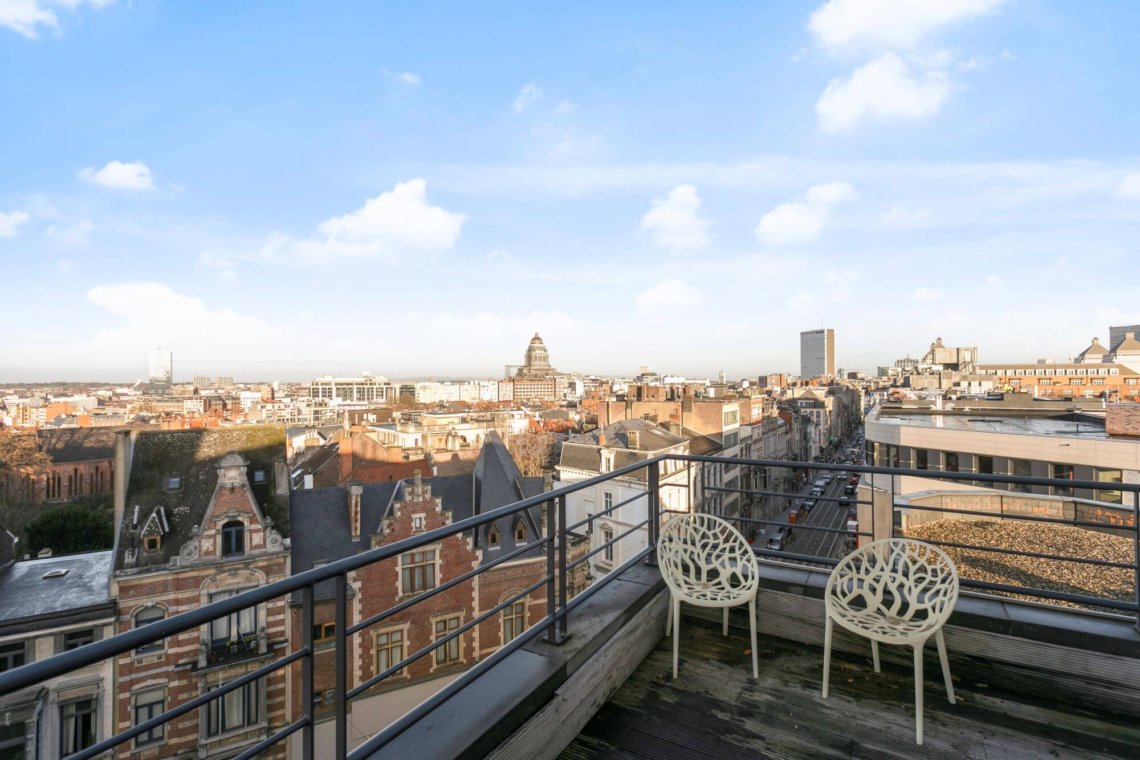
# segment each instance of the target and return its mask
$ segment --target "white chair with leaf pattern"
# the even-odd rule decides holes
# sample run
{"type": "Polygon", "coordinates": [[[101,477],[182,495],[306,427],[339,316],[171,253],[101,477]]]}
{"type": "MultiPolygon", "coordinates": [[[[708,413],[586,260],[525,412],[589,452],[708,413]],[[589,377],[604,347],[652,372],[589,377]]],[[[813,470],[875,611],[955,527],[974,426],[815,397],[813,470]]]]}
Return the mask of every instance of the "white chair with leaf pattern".
{"type": "Polygon", "coordinates": [[[673,517],[661,527],[657,551],[659,567],[671,595],[665,635],[673,635],[673,677],[677,678],[679,653],[680,607],[682,602],[704,607],[723,608],[723,634],[727,637],[729,608],[747,603],[749,607],[753,677],[758,679],[756,601],[758,585],[758,564],[752,548],[740,533],[725,520],[711,515],[687,514],[673,517]]]}
{"type": "Polygon", "coordinates": [[[933,636],[936,641],[949,702],[956,704],[942,628],[954,609],[959,591],[959,577],[953,561],[939,548],[914,539],[896,538],[872,542],[845,557],[832,571],[825,589],[826,624],[822,697],[828,696],[832,636],[834,623],[856,634],[871,639],[874,670],[880,672],[879,643],[912,646],[914,651],[916,731],[916,743],[923,744],[923,652],[926,642],[933,636]]]}

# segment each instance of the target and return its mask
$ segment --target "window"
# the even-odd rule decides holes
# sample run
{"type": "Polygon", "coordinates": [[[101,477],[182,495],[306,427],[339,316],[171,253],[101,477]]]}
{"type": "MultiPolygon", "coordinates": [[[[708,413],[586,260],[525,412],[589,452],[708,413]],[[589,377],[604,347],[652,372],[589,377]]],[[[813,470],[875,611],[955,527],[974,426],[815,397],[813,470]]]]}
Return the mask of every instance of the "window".
{"type": "MultiPolygon", "coordinates": [[[[1122,483],[1122,471],[1118,469],[1096,469],[1096,480],[1101,483],[1122,483]]],[[[1095,493],[1095,496],[1098,500],[1117,504],[1122,503],[1122,492],[1119,490],[1102,490],[1095,493]]]]}
{"type": "MultiPolygon", "coordinates": [[[[1030,461],[1019,459],[1010,459],[1010,474],[1019,477],[1032,477],[1032,466],[1030,461]]],[[[1030,492],[1030,486],[1025,484],[1010,484],[1010,491],[1026,493],[1030,492]]]]}
{"type": "Polygon", "coordinates": [[[921,470],[925,470],[929,469],[928,452],[926,449],[915,449],[915,468],[921,470]]]}
{"type": "Polygon", "coordinates": [[[181,477],[168,477],[166,481],[166,491],[177,491],[181,489],[182,483],[181,477]]]}
{"type": "Polygon", "coordinates": [[[258,469],[253,472],[253,483],[258,484],[265,483],[267,480],[267,475],[266,470],[258,469]]]}
{"type": "Polygon", "coordinates": [[[425,515],[421,514],[412,515],[412,528],[413,532],[423,532],[425,529],[425,515]]]}
{"type": "MultiPolygon", "coordinates": [[[[376,636],[376,674],[381,673],[401,662],[405,656],[405,634],[404,629],[391,629],[378,632],[376,636]]],[[[406,669],[402,668],[391,675],[396,676],[405,675],[406,669]]]]}
{"type": "Polygon", "coordinates": [[[225,523],[222,528],[222,557],[235,556],[239,556],[244,554],[244,523],[235,520],[225,523]]]}
{"type": "Polygon", "coordinates": [[[944,470],[950,472],[959,472],[959,455],[955,452],[944,452],[943,456],[944,460],[944,470]]]}
{"type": "Polygon", "coordinates": [[[1105,385],[1105,379],[1100,377],[1091,379],[1091,385],[1105,385]]]}
{"type": "Polygon", "coordinates": [[[61,756],[66,756],[94,745],[96,741],[96,700],[91,698],[64,703],[60,707],[61,756]]]}
{"type": "MultiPolygon", "coordinates": [[[[1074,469],[1072,465],[1064,464],[1052,464],[1052,477],[1056,479],[1072,480],[1074,476],[1074,469]]],[[[1069,496],[1073,495],[1073,489],[1069,486],[1054,486],[1053,491],[1055,495],[1069,496]]]]}
{"type": "Polygon", "coordinates": [[[487,538],[489,547],[496,548],[500,546],[501,540],[500,530],[497,525],[492,524],[488,531],[487,538]]]}
{"type": "MultiPolygon", "coordinates": [[[[134,627],[139,628],[149,624],[157,622],[165,618],[165,612],[161,607],[151,607],[146,607],[136,613],[134,627]]],[[[138,656],[162,652],[166,643],[161,639],[159,640],[136,648],[135,655],[138,656]]]]}
{"type": "Polygon", "coordinates": [[[335,622],[329,622],[327,623],[319,623],[313,626],[313,643],[329,642],[335,638],[336,628],[335,622]]]}
{"type": "Polygon", "coordinates": [[[1084,380],[1081,378],[1074,378],[1070,380],[1070,384],[1074,386],[1080,386],[1084,384],[1084,380]]]}
{"type": "Polygon", "coordinates": [[[608,511],[612,509],[613,505],[613,496],[612,492],[606,491],[603,492],[604,510],[608,511]]]}
{"type": "Polygon", "coordinates": [[[144,552],[148,553],[152,553],[160,551],[161,545],[161,540],[160,536],[154,535],[151,535],[144,537],[144,552]]]}
{"type": "Polygon", "coordinates": [[[11,669],[24,665],[26,661],[26,650],[24,642],[19,642],[0,645],[0,672],[4,672],[11,669]]]}
{"type": "Polygon", "coordinates": [[[436,584],[436,549],[409,552],[401,555],[401,594],[417,593],[434,588],[436,584]]]}
{"type": "Polygon", "coordinates": [[[525,601],[518,601],[503,609],[502,616],[502,644],[505,645],[522,633],[525,628],[525,621],[526,605],[525,601]]]}
{"type": "MultiPolygon", "coordinates": [[[[459,661],[459,635],[445,644],[435,649],[435,665],[442,665],[459,661]]],[[[434,622],[435,640],[437,641],[458,629],[460,625],[460,616],[448,617],[434,622]]]]}
{"type": "Polygon", "coordinates": [[[731,433],[726,433],[723,437],[723,446],[725,449],[729,449],[739,444],[739,432],[733,432],[731,433]]]}
{"type": "Polygon", "coordinates": [[[994,474],[994,461],[992,456],[978,456],[977,460],[978,462],[978,472],[984,474],[994,474]]]}
{"type": "MultiPolygon", "coordinates": [[[[214,620],[210,624],[210,640],[213,645],[223,644],[256,635],[257,629],[257,609],[254,605],[214,620]]],[[[209,594],[209,602],[211,603],[230,598],[248,589],[229,589],[209,594]]]]}
{"type": "Polygon", "coordinates": [[[515,527],[515,544],[525,544],[527,539],[526,528],[522,522],[519,522],[515,527]]]}
{"type": "Polygon", "coordinates": [[[64,633],[62,639],[62,647],[63,651],[69,651],[94,642],[96,639],[96,633],[94,629],[83,629],[85,630],[73,631],[64,633]]]}
{"type": "MultiPolygon", "coordinates": [[[[165,693],[163,689],[154,689],[136,694],[134,698],[134,725],[137,726],[161,714],[164,710],[165,693]]],[[[135,743],[136,747],[141,747],[163,741],[165,724],[161,724],[136,736],[135,743]]]]}
{"type": "Polygon", "coordinates": [[[606,563],[612,563],[614,560],[614,547],[613,543],[614,533],[613,528],[605,525],[602,529],[602,541],[605,546],[603,553],[603,558],[606,563]]]}
{"type": "Polygon", "coordinates": [[[26,724],[21,721],[14,721],[7,724],[0,724],[0,760],[24,760],[27,740],[27,731],[26,724]]]}
{"type": "Polygon", "coordinates": [[[227,693],[207,704],[205,708],[207,721],[206,734],[211,737],[257,724],[260,717],[260,681],[255,681],[227,693]]]}

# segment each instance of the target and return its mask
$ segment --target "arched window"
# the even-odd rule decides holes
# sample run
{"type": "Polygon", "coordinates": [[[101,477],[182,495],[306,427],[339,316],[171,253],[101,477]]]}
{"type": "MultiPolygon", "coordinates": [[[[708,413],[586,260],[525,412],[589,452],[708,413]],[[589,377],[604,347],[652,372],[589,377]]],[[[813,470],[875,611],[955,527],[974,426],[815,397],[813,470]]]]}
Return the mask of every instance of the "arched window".
{"type": "Polygon", "coordinates": [[[516,524],[514,531],[515,535],[515,544],[521,544],[526,543],[527,539],[527,534],[525,524],[521,521],[516,524]]]}
{"type": "Polygon", "coordinates": [[[492,524],[487,533],[487,541],[489,547],[496,547],[500,546],[501,538],[499,529],[496,524],[492,524]]]}
{"type": "Polygon", "coordinates": [[[234,520],[224,524],[222,528],[222,556],[238,556],[244,554],[244,524],[240,521],[234,520]]]}

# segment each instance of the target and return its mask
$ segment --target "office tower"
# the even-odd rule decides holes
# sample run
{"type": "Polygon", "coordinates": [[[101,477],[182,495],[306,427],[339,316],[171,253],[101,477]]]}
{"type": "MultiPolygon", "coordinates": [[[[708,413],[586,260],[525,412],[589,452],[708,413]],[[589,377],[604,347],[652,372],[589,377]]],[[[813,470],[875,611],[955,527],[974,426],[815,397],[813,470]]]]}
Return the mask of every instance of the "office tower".
{"type": "Polygon", "coordinates": [[[148,389],[150,393],[162,395],[169,394],[172,388],[173,379],[172,362],[172,352],[160,347],[149,353],[149,362],[148,389]]]}
{"type": "Polygon", "coordinates": [[[812,378],[826,375],[832,377],[835,373],[835,342],[834,329],[818,329],[809,331],[801,332],[801,351],[800,374],[803,379],[812,378]]]}

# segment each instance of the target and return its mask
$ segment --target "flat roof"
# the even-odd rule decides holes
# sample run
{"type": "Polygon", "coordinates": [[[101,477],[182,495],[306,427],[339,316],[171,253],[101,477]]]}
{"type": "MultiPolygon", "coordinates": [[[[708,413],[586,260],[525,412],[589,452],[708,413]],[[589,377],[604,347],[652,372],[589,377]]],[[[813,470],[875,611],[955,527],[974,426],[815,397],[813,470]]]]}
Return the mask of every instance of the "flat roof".
{"type": "Polygon", "coordinates": [[[912,413],[880,410],[874,419],[881,423],[900,426],[943,429],[969,432],[996,433],[1042,436],[1054,436],[1106,440],[1110,437],[1102,425],[1087,421],[1073,421],[1051,417],[1005,416],[967,413],[943,414],[918,412],[912,413]]]}
{"type": "Polygon", "coordinates": [[[11,622],[17,619],[86,608],[111,601],[109,580],[112,562],[112,550],[14,562],[0,577],[0,621],[11,622]]]}

